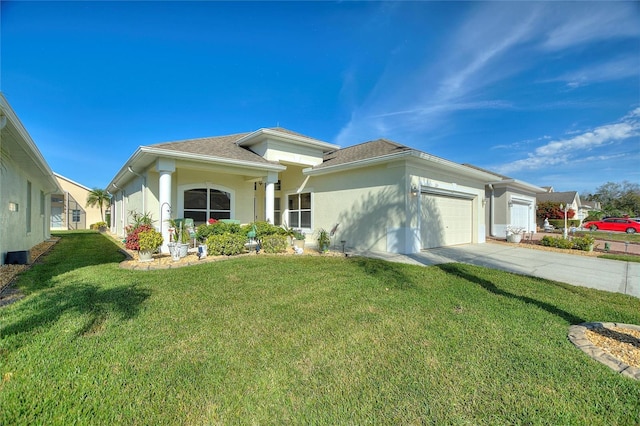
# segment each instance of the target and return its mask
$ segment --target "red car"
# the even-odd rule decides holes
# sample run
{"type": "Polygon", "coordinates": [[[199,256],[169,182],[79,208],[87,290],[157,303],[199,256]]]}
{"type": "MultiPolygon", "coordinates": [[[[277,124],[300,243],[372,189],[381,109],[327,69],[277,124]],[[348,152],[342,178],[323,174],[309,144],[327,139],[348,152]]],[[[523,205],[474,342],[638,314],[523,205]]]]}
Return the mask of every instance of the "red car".
{"type": "Polygon", "coordinates": [[[640,232],[640,223],[629,219],[623,218],[608,218],[598,221],[590,221],[583,224],[583,228],[589,229],[593,231],[597,230],[608,231],[614,231],[625,232],[630,234],[633,233],[640,232]]]}

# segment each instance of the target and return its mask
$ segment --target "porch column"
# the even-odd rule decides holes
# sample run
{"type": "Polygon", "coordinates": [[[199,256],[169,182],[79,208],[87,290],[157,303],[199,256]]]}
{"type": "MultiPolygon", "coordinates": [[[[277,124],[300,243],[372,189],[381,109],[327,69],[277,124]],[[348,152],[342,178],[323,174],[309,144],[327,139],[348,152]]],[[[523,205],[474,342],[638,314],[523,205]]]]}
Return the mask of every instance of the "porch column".
{"type": "Polygon", "coordinates": [[[278,179],[277,173],[269,173],[266,179],[265,184],[265,220],[273,224],[275,223],[274,218],[274,212],[275,184],[278,179]]]}
{"type": "Polygon", "coordinates": [[[168,231],[169,227],[168,222],[171,216],[171,200],[172,174],[175,170],[175,160],[159,159],[156,165],[156,169],[159,174],[159,192],[158,196],[159,202],[159,211],[160,224],[159,226],[164,240],[161,248],[161,252],[165,253],[169,252],[167,244],[170,240],[168,231]]]}

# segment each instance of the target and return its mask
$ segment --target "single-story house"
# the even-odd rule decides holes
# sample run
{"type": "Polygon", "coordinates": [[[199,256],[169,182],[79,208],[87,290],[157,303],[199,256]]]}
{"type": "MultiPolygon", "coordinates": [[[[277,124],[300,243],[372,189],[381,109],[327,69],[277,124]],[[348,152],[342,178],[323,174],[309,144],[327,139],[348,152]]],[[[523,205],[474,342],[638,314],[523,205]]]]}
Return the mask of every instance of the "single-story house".
{"type": "MultiPolygon", "coordinates": [[[[238,220],[242,223],[264,220],[302,230],[312,244],[319,229],[334,230],[331,244],[350,248],[398,253],[414,253],[426,248],[485,242],[486,233],[487,185],[501,180],[496,174],[443,159],[385,139],[376,140],[345,148],[281,128],[262,128],[253,132],[140,146],[111,180],[107,189],[113,194],[111,209],[111,231],[123,237],[132,212],[151,213],[157,227],[168,241],[168,218],[192,218],[197,226],[210,218],[238,220]]],[[[510,188],[520,185],[515,181],[506,185],[510,188]]]]}
{"type": "Polygon", "coordinates": [[[580,220],[581,223],[589,214],[589,211],[594,210],[593,206],[583,205],[577,191],[573,191],[555,192],[552,187],[544,187],[545,191],[537,193],[536,195],[538,202],[548,202],[559,203],[573,210],[577,214],[571,219],[576,220],[580,220]]]}
{"type": "Polygon", "coordinates": [[[31,137],[2,93],[0,93],[0,257],[0,263],[4,265],[8,252],[26,252],[34,246],[50,238],[50,194],[61,191],[55,176],[31,137]]]}
{"type": "Polygon", "coordinates": [[[103,220],[101,214],[100,208],[96,206],[92,207],[86,206],[87,196],[92,190],[85,186],[59,174],[55,173],[54,174],[62,191],[51,195],[51,222],[50,226],[52,230],[90,229],[91,225],[103,220]]]}

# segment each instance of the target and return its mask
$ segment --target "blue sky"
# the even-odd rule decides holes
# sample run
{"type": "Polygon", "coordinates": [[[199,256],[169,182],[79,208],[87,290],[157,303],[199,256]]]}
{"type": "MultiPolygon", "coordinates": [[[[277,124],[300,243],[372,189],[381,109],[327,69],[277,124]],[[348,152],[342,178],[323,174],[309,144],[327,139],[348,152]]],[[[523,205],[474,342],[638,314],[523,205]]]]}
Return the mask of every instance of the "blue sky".
{"type": "Polygon", "coordinates": [[[457,163],[472,163],[539,186],[552,186],[558,191],[591,192],[605,182],[640,181],[640,3],[632,2],[200,2],[1,2],[0,87],[54,171],[90,187],[104,187],[138,146],[163,142],[252,131],[262,127],[280,126],[344,147],[384,137],[457,163]]]}

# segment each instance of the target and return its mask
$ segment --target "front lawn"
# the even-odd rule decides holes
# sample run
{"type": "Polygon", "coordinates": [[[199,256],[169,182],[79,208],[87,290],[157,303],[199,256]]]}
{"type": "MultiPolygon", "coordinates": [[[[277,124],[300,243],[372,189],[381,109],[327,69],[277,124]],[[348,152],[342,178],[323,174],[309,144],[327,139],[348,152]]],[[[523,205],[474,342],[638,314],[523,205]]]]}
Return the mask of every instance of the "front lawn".
{"type": "Polygon", "coordinates": [[[20,276],[18,284],[28,296],[0,310],[0,424],[523,424],[636,424],[640,422],[640,382],[623,377],[576,349],[567,338],[568,326],[587,321],[606,321],[640,324],[640,299],[460,264],[424,267],[360,258],[308,256],[248,256],[172,270],[144,272],[117,268],[122,257],[113,241],[100,234],[66,233],[45,260],[20,276]]]}

